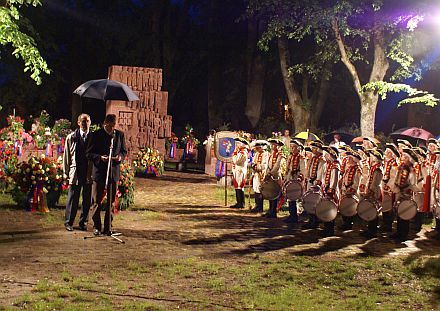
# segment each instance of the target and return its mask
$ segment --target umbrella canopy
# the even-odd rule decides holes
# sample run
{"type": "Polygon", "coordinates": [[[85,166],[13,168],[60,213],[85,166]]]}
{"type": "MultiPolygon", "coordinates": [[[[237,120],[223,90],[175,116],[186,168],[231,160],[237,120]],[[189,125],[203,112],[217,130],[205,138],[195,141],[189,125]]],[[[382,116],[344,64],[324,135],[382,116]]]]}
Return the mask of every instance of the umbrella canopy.
{"type": "Polygon", "coordinates": [[[294,138],[298,138],[299,139],[312,141],[315,140],[320,140],[320,138],[315,134],[308,131],[302,131],[304,132],[299,132],[294,135],[294,138]]]}
{"type": "MultiPolygon", "coordinates": [[[[360,136],[353,138],[351,141],[352,145],[354,143],[362,143],[364,139],[364,136],[360,136]]],[[[380,144],[380,141],[377,139],[373,137],[370,137],[368,138],[377,144],[380,144]]]]}
{"type": "Polygon", "coordinates": [[[97,80],[91,80],[84,83],[77,88],[73,93],[79,95],[80,97],[91,98],[105,101],[108,100],[135,101],[140,99],[138,97],[130,87],[123,83],[116,81],[108,79],[99,79],[97,80]]]}
{"type": "Polygon", "coordinates": [[[336,134],[340,135],[340,140],[348,144],[353,140],[354,136],[350,134],[340,131],[334,131],[330,133],[326,135],[325,134],[324,140],[329,143],[333,141],[334,137],[336,134]]]}
{"type": "Polygon", "coordinates": [[[433,134],[421,128],[413,127],[409,127],[405,128],[399,129],[391,133],[390,136],[395,139],[400,138],[404,138],[402,139],[409,138],[413,138],[417,140],[427,140],[430,138],[434,138],[433,134]]]}

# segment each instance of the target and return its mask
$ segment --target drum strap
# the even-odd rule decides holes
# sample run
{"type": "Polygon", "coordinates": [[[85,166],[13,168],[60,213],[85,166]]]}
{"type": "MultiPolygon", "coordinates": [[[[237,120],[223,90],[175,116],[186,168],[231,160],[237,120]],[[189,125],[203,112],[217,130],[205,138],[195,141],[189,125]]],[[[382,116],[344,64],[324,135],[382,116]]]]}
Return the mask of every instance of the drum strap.
{"type": "Polygon", "coordinates": [[[389,181],[392,167],[395,167],[397,164],[394,158],[390,159],[385,162],[385,172],[383,177],[383,181],[386,183],[389,181]]]}
{"type": "Polygon", "coordinates": [[[300,169],[299,165],[301,156],[298,152],[297,154],[292,154],[290,166],[291,170],[295,175],[300,169]]]}

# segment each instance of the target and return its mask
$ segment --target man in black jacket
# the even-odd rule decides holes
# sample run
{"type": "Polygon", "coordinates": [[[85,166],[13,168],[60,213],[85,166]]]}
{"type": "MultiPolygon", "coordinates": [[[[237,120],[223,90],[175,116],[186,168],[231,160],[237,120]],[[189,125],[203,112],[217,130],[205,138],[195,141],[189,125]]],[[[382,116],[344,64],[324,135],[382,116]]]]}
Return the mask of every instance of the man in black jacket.
{"type": "MultiPolygon", "coordinates": [[[[92,189],[92,208],[94,212],[92,217],[94,224],[94,235],[100,235],[102,227],[100,212],[103,199],[106,193],[111,194],[111,203],[113,204],[115,199],[116,191],[120,176],[120,163],[126,156],[127,152],[125,143],[124,132],[115,129],[116,123],[116,115],[112,114],[108,114],[104,119],[103,128],[93,133],[86,152],[87,158],[93,162],[92,178],[93,182],[92,189]],[[112,156],[111,160],[111,169],[107,189],[105,189],[109,157],[109,153],[112,140],[113,140],[112,156]],[[111,187],[111,192],[109,191],[111,187]]],[[[114,212],[112,206],[107,203],[104,221],[104,234],[111,235],[110,212],[114,212]]]]}
{"type": "Polygon", "coordinates": [[[69,186],[65,215],[65,228],[69,231],[73,231],[73,225],[77,212],[81,191],[82,189],[82,210],[79,222],[79,228],[84,231],[86,230],[89,211],[91,203],[91,190],[92,186],[91,173],[91,162],[86,159],[86,148],[90,137],[89,132],[91,121],[90,116],[83,113],[78,118],[78,122],[79,128],[66,137],[64,154],[63,155],[63,166],[64,178],[68,180],[69,186]]]}

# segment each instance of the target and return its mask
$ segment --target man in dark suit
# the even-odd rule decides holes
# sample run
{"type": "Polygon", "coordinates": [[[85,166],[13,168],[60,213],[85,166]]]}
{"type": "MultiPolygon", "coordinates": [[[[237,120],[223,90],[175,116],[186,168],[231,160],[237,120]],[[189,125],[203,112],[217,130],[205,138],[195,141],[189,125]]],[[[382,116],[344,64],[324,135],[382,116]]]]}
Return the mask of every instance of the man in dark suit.
{"type": "Polygon", "coordinates": [[[86,148],[89,138],[89,131],[91,123],[90,115],[82,114],[78,118],[78,122],[79,128],[66,137],[65,146],[65,150],[63,156],[63,166],[64,178],[68,180],[69,186],[65,215],[65,228],[69,231],[73,231],[73,225],[77,212],[81,191],[82,189],[82,210],[79,222],[79,228],[84,231],[86,230],[89,211],[91,203],[91,190],[92,186],[91,173],[91,162],[86,159],[86,148]]]}
{"type": "Polygon", "coordinates": [[[94,235],[100,235],[102,227],[100,212],[103,199],[107,192],[112,195],[111,205],[107,203],[104,221],[104,234],[111,235],[111,217],[110,213],[114,211],[112,207],[115,199],[116,191],[120,176],[120,163],[126,156],[127,152],[125,143],[124,132],[115,129],[116,123],[116,116],[113,114],[108,114],[104,119],[103,128],[93,133],[87,148],[86,157],[93,162],[92,178],[93,182],[92,189],[92,206],[93,214],[92,218],[94,223],[94,235]],[[106,190],[106,183],[107,171],[109,163],[109,153],[112,139],[113,143],[111,165],[111,171],[109,175],[108,185],[106,190]]]}

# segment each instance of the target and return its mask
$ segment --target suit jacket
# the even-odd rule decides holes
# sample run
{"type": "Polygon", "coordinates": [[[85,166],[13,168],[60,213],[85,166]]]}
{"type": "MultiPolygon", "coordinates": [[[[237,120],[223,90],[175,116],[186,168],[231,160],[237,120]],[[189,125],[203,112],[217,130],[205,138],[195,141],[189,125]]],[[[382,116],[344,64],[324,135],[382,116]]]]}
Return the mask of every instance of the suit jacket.
{"type": "Polygon", "coordinates": [[[65,143],[65,147],[63,157],[63,168],[64,174],[69,178],[69,184],[78,185],[82,185],[92,182],[91,176],[92,170],[92,163],[87,159],[86,155],[86,151],[87,145],[90,139],[90,132],[88,135],[85,142],[83,140],[80,135],[80,130],[76,129],[75,131],[69,134],[66,138],[65,143]]]}
{"type": "MultiPolygon", "coordinates": [[[[87,149],[86,154],[87,158],[92,161],[93,165],[92,176],[93,181],[105,183],[107,174],[108,162],[100,160],[102,155],[109,155],[112,136],[107,133],[103,128],[97,131],[92,133],[87,149]]],[[[127,153],[124,134],[123,131],[115,130],[114,143],[113,141],[112,157],[120,156],[122,160],[125,158],[127,153]]],[[[120,177],[120,165],[121,161],[112,160],[111,171],[112,181],[118,182],[120,177]]]]}

